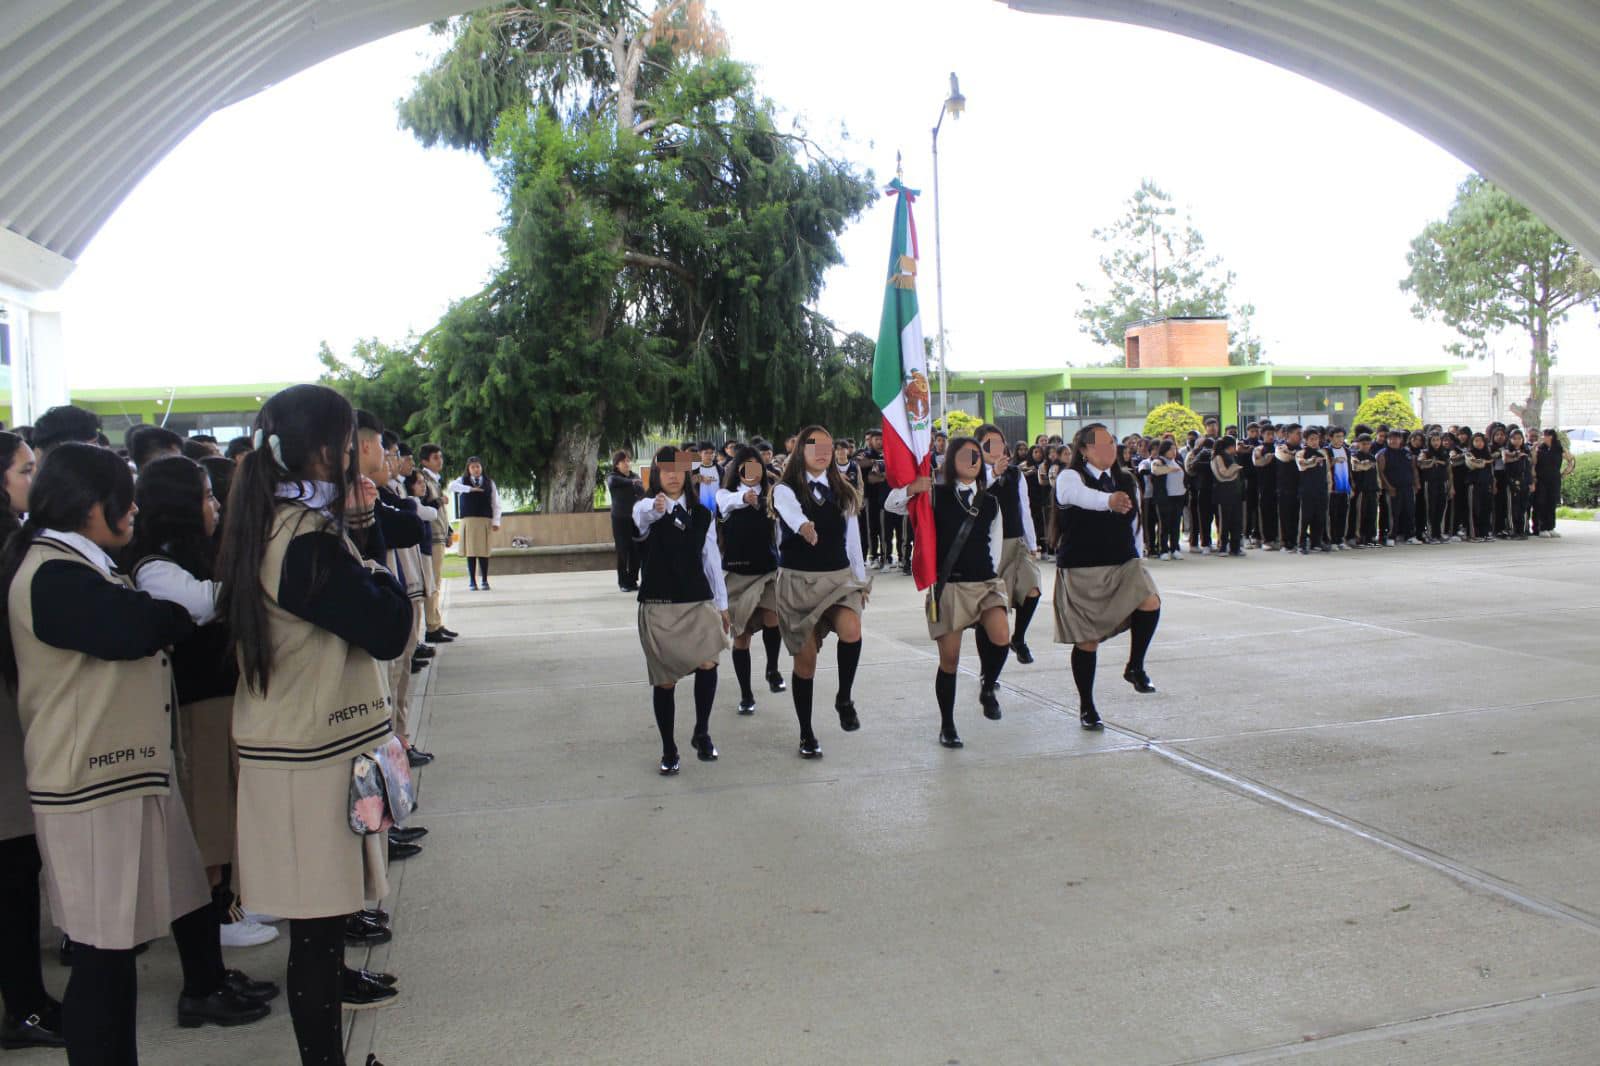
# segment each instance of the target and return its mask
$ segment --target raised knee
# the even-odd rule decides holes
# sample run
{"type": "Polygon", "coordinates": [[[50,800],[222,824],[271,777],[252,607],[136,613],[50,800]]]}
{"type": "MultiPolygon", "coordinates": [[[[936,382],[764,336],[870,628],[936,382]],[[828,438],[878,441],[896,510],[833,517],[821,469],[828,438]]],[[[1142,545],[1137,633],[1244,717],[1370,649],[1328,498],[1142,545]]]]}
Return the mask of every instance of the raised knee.
{"type": "Polygon", "coordinates": [[[1075,649],[1090,653],[1096,652],[1098,648],[1098,642],[1083,642],[1074,645],[1075,649]]]}

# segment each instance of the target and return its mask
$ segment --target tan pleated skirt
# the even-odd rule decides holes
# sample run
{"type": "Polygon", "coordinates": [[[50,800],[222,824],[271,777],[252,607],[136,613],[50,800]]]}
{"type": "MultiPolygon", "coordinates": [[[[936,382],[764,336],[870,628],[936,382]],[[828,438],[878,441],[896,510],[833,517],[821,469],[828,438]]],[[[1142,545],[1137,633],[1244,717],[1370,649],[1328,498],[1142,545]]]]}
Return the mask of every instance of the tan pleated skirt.
{"type": "Polygon", "coordinates": [[[181,799],[170,794],[122,799],[85,811],[35,814],[39,847],[44,861],[46,889],[54,922],[73,940],[99,948],[125,950],[170,934],[170,922],[210,903],[210,888],[181,799]]]}
{"type": "Polygon", "coordinates": [[[357,835],[348,827],[351,760],[345,758],[332,765],[302,769],[288,769],[241,763],[238,781],[238,881],[244,906],[253,911],[291,918],[328,917],[351,913],[387,894],[385,833],[357,835]]]}
{"type": "Polygon", "coordinates": [[[463,556],[478,558],[489,557],[491,553],[490,541],[492,521],[488,517],[467,517],[461,519],[461,552],[463,556]]]}
{"type": "Polygon", "coordinates": [[[640,603],[638,609],[638,625],[640,640],[646,661],[649,680],[652,685],[670,684],[694,672],[703,663],[716,661],[727,646],[727,639],[723,631],[720,612],[710,600],[684,604],[658,603],[640,603]]]}
{"type": "Polygon", "coordinates": [[[1055,643],[1071,644],[1095,642],[1109,639],[1130,627],[1132,614],[1145,599],[1159,591],[1140,559],[1136,558],[1119,565],[1058,569],[1054,589],[1055,643]]]}
{"type": "MultiPolygon", "coordinates": [[[[1003,578],[997,577],[986,581],[952,582],[946,585],[939,599],[938,618],[927,621],[930,638],[935,638],[963,630],[978,622],[983,612],[992,607],[1006,608],[1008,601],[1003,578]]],[[[925,597],[925,609],[932,599],[933,591],[930,587],[925,597]]]]}
{"type": "Polygon", "coordinates": [[[776,589],[777,585],[777,571],[759,575],[725,574],[732,634],[738,636],[756,632],[762,627],[758,612],[762,609],[777,611],[776,589]]]}
{"type": "Polygon", "coordinates": [[[202,861],[205,866],[219,866],[233,862],[236,825],[237,758],[233,748],[231,734],[233,696],[224,696],[179,705],[177,721],[180,742],[176,754],[176,778],[202,861]]]}
{"type": "Polygon", "coordinates": [[[1041,573],[1036,561],[1028,552],[1023,539],[1019,537],[1005,539],[1002,544],[1002,552],[998,574],[1004,583],[1008,603],[1013,606],[1018,605],[1031,591],[1042,588],[1041,573]]]}
{"type": "Polygon", "coordinates": [[[814,635],[819,647],[833,627],[825,615],[833,606],[842,606],[861,614],[865,605],[864,594],[870,590],[870,581],[859,582],[848,567],[837,571],[816,572],[779,569],[776,594],[780,630],[786,648],[791,656],[799,652],[808,638],[814,635]]]}

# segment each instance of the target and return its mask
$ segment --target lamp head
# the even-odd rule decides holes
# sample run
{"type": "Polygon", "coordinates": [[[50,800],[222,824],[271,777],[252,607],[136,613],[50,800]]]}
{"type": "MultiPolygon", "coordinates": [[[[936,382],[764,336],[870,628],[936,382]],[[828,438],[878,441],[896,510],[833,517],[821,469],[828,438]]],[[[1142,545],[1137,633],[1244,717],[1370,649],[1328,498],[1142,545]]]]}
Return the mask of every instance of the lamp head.
{"type": "Polygon", "coordinates": [[[953,118],[958,118],[965,108],[966,104],[966,99],[960,91],[957,76],[953,71],[950,76],[950,94],[945,103],[945,110],[953,118]]]}

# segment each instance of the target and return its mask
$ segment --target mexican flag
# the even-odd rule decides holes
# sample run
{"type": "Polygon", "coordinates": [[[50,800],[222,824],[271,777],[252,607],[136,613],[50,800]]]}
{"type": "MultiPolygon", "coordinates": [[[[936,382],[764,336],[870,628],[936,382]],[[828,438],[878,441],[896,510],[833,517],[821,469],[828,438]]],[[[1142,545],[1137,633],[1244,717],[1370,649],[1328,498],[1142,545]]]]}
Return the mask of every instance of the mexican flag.
{"type": "MultiPolygon", "coordinates": [[[[891,487],[903,487],[919,477],[931,474],[931,434],[932,404],[916,290],[918,248],[912,206],[919,192],[905,187],[898,178],[890,183],[888,193],[897,198],[883,307],[873,366],[873,398],[881,410],[887,480],[891,487]]],[[[937,581],[938,557],[930,495],[914,496],[909,512],[914,538],[913,575],[917,589],[926,589],[937,581]]]]}

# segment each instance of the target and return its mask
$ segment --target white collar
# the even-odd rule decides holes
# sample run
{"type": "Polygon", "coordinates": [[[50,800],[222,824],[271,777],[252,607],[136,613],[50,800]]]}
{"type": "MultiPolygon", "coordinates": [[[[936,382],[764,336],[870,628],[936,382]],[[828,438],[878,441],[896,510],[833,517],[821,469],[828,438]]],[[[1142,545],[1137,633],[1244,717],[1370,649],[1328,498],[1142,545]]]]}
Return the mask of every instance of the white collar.
{"type": "Polygon", "coordinates": [[[1092,463],[1086,460],[1085,463],[1085,468],[1096,481],[1108,472],[1099,469],[1092,463]]]}
{"type": "Polygon", "coordinates": [[[813,474],[807,469],[806,475],[809,482],[827,485],[828,481],[826,470],[821,474],[813,474]]]}
{"type": "Polygon", "coordinates": [[[336,497],[338,490],[333,483],[321,481],[280,482],[276,487],[275,494],[277,498],[300,503],[314,510],[327,511],[336,497]]]}
{"type": "Polygon", "coordinates": [[[667,501],[668,506],[666,510],[670,511],[676,508],[688,511],[688,492],[683,493],[675,500],[669,497],[667,501]]]}
{"type": "Polygon", "coordinates": [[[65,532],[46,528],[39,534],[40,538],[54,540],[71,548],[84,556],[104,574],[109,577],[115,570],[114,561],[100,546],[77,532],[65,532]]]}

